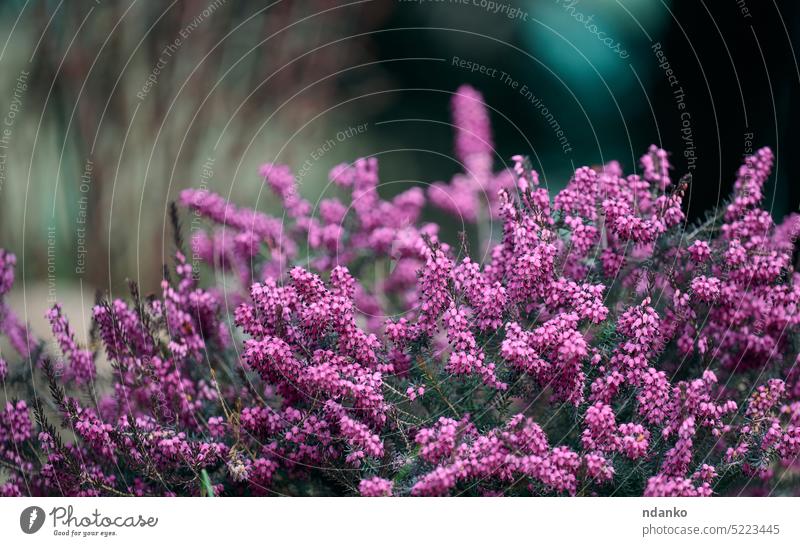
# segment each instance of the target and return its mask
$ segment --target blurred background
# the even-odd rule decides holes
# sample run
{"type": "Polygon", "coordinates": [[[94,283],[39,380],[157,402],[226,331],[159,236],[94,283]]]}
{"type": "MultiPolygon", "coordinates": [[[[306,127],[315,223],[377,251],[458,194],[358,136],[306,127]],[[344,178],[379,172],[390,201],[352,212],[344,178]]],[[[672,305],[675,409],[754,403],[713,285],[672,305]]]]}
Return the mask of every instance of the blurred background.
{"type": "MultiPolygon", "coordinates": [[[[185,0],[150,2],[139,0],[4,0],[0,14],[0,245],[16,253],[19,261],[15,306],[36,327],[48,301],[58,299],[76,307],[93,299],[95,291],[121,292],[128,277],[137,280],[146,292],[156,289],[170,246],[168,205],[183,187],[205,186],[242,204],[280,215],[256,170],[262,162],[286,162],[296,168],[302,194],[316,202],[327,190],[327,171],[337,163],[372,154],[380,157],[383,191],[390,195],[413,185],[448,179],[460,169],[454,158],[448,101],[459,84],[470,83],[482,92],[491,111],[499,169],[513,154],[527,154],[552,190],[562,187],[575,167],[618,159],[627,172],[637,168],[638,158],[652,142],[671,151],[677,176],[691,171],[690,215],[695,218],[727,196],[742,156],[765,144],[774,147],[778,157],[766,203],[777,219],[799,207],[800,187],[796,163],[800,48],[800,3],[793,0],[526,0],[285,0],[281,1],[185,0]]],[[[427,215],[455,233],[461,226],[447,226],[448,219],[431,209],[427,215]]]]}

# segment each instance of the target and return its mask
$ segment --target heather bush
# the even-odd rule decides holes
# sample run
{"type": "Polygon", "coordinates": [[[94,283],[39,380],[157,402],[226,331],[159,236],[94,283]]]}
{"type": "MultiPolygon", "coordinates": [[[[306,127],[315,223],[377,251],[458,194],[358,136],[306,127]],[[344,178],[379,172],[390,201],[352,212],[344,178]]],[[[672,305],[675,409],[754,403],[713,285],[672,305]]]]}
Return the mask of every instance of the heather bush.
{"type": "MultiPolygon", "coordinates": [[[[449,182],[408,190],[388,200],[379,194],[378,160],[367,157],[333,168],[329,179],[348,199],[327,198],[314,205],[301,196],[289,166],[266,163],[259,174],[286,211],[282,219],[236,205],[207,190],[184,190],[172,210],[176,251],[158,293],[144,298],[133,284],[129,301],[97,299],[89,346],[79,343],[59,305],[46,312],[58,350],[48,350],[0,299],[0,326],[17,354],[0,360],[0,376],[6,391],[20,394],[0,412],[0,460],[5,476],[0,491],[7,495],[706,495],[795,493],[800,449],[800,373],[798,369],[800,278],[793,261],[800,220],[797,214],[776,225],[760,201],[774,158],[767,147],[744,159],[731,198],[700,223],[688,224],[682,206],[691,178],[674,179],[667,152],[653,145],[641,158],[638,173],[625,175],[619,163],[580,168],[553,198],[524,156],[512,157],[513,166],[495,173],[489,116],[479,92],[465,86],[454,95],[455,154],[464,169],[449,182]],[[502,226],[497,240],[443,241],[435,224],[421,220],[426,203],[452,214],[454,221],[502,226]],[[207,228],[184,239],[180,224],[189,214],[207,220],[207,228]],[[216,271],[219,286],[202,287],[198,280],[199,261],[216,271]],[[100,351],[111,365],[111,373],[96,370],[100,351]]],[[[13,285],[15,256],[0,252],[0,298],[13,285]]]]}

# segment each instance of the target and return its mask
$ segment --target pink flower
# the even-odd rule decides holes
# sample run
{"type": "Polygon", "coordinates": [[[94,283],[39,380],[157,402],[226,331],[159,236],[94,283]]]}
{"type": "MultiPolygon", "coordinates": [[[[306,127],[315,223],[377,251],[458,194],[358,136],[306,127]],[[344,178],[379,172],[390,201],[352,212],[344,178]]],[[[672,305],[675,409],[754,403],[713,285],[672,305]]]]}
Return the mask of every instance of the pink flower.
{"type": "Polygon", "coordinates": [[[701,263],[706,261],[710,258],[711,254],[710,246],[706,241],[696,240],[686,249],[694,262],[701,263]]]}
{"type": "Polygon", "coordinates": [[[361,496],[370,497],[392,496],[392,481],[378,477],[372,477],[374,478],[363,479],[359,485],[359,492],[361,496]]]}

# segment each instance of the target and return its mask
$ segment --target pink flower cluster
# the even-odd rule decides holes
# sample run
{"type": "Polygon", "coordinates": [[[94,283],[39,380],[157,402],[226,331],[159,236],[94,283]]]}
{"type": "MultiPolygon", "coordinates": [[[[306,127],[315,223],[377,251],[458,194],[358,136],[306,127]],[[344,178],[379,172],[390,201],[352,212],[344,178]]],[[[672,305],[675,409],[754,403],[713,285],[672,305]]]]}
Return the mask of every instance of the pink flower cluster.
{"type": "Polygon", "coordinates": [[[760,203],[774,157],[765,147],[746,159],[737,173],[732,199],[702,223],[688,226],[681,206],[688,179],[673,180],[668,152],[652,145],[640,159],[639,173],[625,175],[619,162],[578,169],[552,199],[525,157],[513,156],[511,167],[495,172],[489,112],[479,92],[465,85],[453,95],[453,116],[459,174],[425,192],[415,187],[392,196],[381,185],[376,158],[363,158],[330,170],[331,192],[312,207],[289,166],[269,163],[258,171],[284,218],[233,204],[210,190],[183,190],[177,202],[208,224],[207,231],[194,229],[187,248],[177,248],[158,293],[143,298],[133,284],[130,300],[99,301],[92,311],[91,340],[81,344],[58,304],[47,313],[56,343],[53,350],[31,335],[4,300],[14,283],[15,256],[0,250],[0,331],[17,354],[0,357],[0,382],[21,394],[32,384],[45,385],[49,395],[7,401],[0,415],[0,459],[4,474],[0,493],[42,495],[530,495],[686,495],[796,492],[778,477],[786,469],[797,471],[800,452],[800,278],[793,261],[800,215],[777,225],[760,203]],[[497,237],[471,246],[488,252],[486,261],[467,255],[468,245],[445,241],[437,225],[420,221],[428,202],[473,224],[498,223],[497,237]],[[197,281],[196,262],[224,273],[225,284],[206,288],[197,281]],[[102,373],[95,364],[100,351],[111,364],[111,373],[102,373]]]}

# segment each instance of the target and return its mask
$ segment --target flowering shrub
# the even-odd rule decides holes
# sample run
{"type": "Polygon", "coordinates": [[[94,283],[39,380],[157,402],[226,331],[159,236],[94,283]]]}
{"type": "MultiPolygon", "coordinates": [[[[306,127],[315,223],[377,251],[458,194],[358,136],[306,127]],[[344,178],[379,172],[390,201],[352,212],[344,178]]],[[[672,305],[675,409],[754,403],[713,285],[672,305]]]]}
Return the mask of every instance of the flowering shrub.
{"type": "MultiPolygon", "coordinates": [[[[411,189],[388,200],[380,196],[377,159],[365,158],[332,169],[330,179],[351,201],[325,198],[316,207],[299,195],[292,171],[285,165],[264,164],[260,174],[286,210],[283,220],[235,205],[208,190],[183,190],[178,205],[208,220],[209,230],[194,233],[187,247],[180,235],[179,208],[173,207],[177,251],[158,294],[143,299],[132,284],[130,300],[99,301],[94,308],[91,344],[83,347],[58,304],[47,312],[58,349],[48,352],[0,298],[0,326],[19,358],[0,361],[2,383],[26,398],[7,402],[0,415],[0,460],[6,476],[0,489],[6,495],[456,495],[688,495],[794,492],[800,452],[800,373],[798,369],[800,278],[793,265],[794,242],[800,231],[800,215],[776,225],[759,203],[774,159],[767,147],[746,158],[738,172],[732,199],[700,224],[687,225],[681,205],[690,179],[673,180],[667,153],[653,145],[641,159],[641,174],[624,175],[618,163],[579,168],[553,200],[525,158],[515,155],[513,167],[494,173],[489,117],[479,92],[463,86],[453,99],[457,157],[465,168],[449,182],[411,189]],[[419,221],[426,201],[469,222],[501,222],[502,232],[484,264],[467,257],[467,241],[453,247],[439,238],[437,225],[419,221]],[[224,287],[199,287],[193,262],[202,260],[225,275],[224,287]],[[95,369],[100,350],[111,365],[110,374],[95,369]]],[[[0,251],[0,297],[13,285],[15,257],[0,251]]]]}

